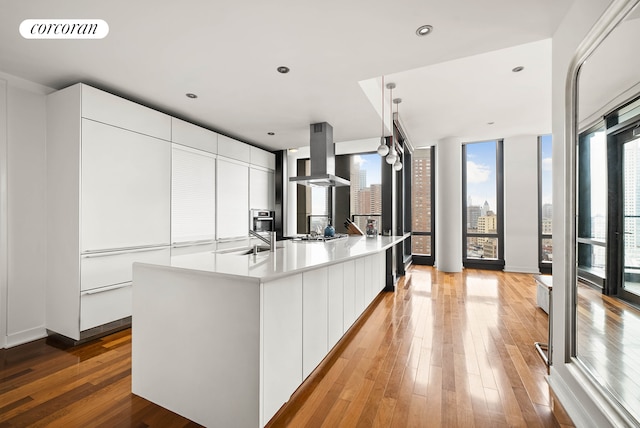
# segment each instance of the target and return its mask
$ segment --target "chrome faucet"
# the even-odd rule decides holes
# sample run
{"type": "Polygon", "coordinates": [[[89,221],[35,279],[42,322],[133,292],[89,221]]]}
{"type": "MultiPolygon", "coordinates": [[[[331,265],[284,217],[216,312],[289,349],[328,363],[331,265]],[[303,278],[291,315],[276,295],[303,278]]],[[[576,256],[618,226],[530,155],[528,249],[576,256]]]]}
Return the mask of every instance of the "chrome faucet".
{"type": "MultiPolygon", "coordinates": [[[[273,231],[269,232],[269,238],[267,238],[252,230],[249,230],[249,234],[261,240],[269,246],[269,251],[274,252],[276,248],[276,232],[273,231]]],[[[257,245],[255,250],[257,251],[257,245]]]]}

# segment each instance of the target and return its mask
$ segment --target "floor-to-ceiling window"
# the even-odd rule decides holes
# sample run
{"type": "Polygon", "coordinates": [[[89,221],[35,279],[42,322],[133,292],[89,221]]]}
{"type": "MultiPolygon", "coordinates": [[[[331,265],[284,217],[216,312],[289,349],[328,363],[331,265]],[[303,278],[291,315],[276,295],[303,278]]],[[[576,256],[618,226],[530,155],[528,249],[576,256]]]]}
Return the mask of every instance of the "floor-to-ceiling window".
{"type": "Polygon", "coordinates": [[[434,155],[435,147],[416,149],[412,154],[411,171],[412,182],[411,187],[411,215],[412,257],[414,263],[433,265],[434,261],[434,217],[435,208],[434,187],[434,155]]]}
{"type": "Polygon", "coordinates": [[[539,268],[542,273],[551,273],[553,256],[552,231],[553,208],[552,201],[552,135],[544,135],[539,137],[538,141],[539,145],[539,250],[539,268]]]}
{"type": "Polygon", "coordinates": [[[578,247],[577,251],[578,265],[578,274],[580,278],[600,287],[604,286],[606,275],[607,194],[607,145],[604,124],[600,123],[580,135],[578,145],[578,198],[577,202],[578,212],[578,247]]]}
{"type": "Polygon", "coordinates": [[[381,217],[382,209],[382,194],[381,173],[382,157],[375,153],[363,153],[350,156],[350,212],[351,218],[364,233],[368,221],[375,220],[375,226],[380,235],[382,231],[381,217]]]}
{"type": "Polygon", "coordinates": [[[504,260],[503,171],[502,139],[464,144],[462,148],[463,198],[463,266],[472,267],[502,269],[504,265],[504,260]]]}

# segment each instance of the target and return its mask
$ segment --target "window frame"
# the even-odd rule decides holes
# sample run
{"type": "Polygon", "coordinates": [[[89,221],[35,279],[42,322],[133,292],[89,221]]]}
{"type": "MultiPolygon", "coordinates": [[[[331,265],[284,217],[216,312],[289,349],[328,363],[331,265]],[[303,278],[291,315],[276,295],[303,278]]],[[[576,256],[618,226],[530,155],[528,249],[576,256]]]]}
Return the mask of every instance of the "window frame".
{"type": "Polygon", "coordinates": [[[480,141],[470,142],[462,144],[462,223],[462,255],[463,267],[467,268],[471,268],[495,270],[503,270],[505,265],[504,253],[504,166],[503,139],[492,139],[480,141]],[[467,147],[468,144],[495,142],[496,146],[496,200],[497,230],[495,234],[477,233],[469,233],[467,229],[467,147]],[[467,255],[467,248],[468,238],[479,237],[498,238],[498,255],[497,259],[469,258],[467,255]]]}
{"type": "MultiPolygon", "coordinates": [[[[431,209],[430,232],[416,231],[413,230],[413,222],[410,226],[412,239],[413,242],[413,236],[430,236],[431,246],[431,251],[429,255],[418,254],[414,254],[412,248],[412,263],[419,265],[424,265],[433,266],[435,262],[435,255],[436,251],[435,242],[436,233],[435,216],[435,205],[436,201],[435,197],[436,183],[436,171],[435,156],[436,146],[429,146],[430,153],[429,157],[430,167],[430,203],[431,209]]],[[[414,178],[413,169],[413,161],[411,164],[411,177],[414,178]]],[[[413,200],[411,200],[411,209],[413,209],[413,200]]]]}
{"type": "MultiPolygon", "coordinates": [[[[543,173],[542,168],[543,168],[542,161],[543,161],[542,154],[542,140],[543,136],[538,136],[538,243],[539,269],[541,274],[552,274],[552,261],[545,261],[543,255],[543,241],[547,239],[552,239],[552,234],[543,234],[543,202],[542,177],[543,173]]],[[[551,143],[553,146],[553,139],[551,139],[551,143]]]]}

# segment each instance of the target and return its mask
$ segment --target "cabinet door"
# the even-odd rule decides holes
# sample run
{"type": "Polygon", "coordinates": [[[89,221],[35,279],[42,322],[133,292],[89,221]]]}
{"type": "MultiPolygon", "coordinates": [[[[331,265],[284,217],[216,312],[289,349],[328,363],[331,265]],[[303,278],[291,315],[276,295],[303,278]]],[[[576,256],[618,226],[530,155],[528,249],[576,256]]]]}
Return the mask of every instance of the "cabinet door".
{"type": "Polygon", "coordinates": [[[166,140],[171,140],[171,117],[166,114],[160,112],[101,90],[82,84],[82,116],[104,123],[166,140]]]}
{"type": "Polygon", "coordinates": [[[170,236],[170,198],[171,150],[169,142],[89,120],[82,119],[81,224],[81,252],[156,245],[168,245],[170,236]]]}
{"type": "Polygon", "coordinates": [[[328,341],[327,350],[332,349],[342,336],[344,332],[344,288],[343,284],[344,278],[344,268],[343,263],[328,266],[328,312],[328,341]]]}
{"type": "Polygon", "coordinates": [[[368,304],[365,301],[365,261],[362,257],[355,260],[355,308],[356,318],[360,316],[368,304]]]}
{"type": "Polygon", "coordinates": [[[327,343],[328,339],[327,328],[328,324],[327,309],[327,268],[320,268],[315,270],[303,273],[303,380],[311,373],[327,354],[327,343]]]}
{"type": "Polygon", "coordinates": [[[302,275],[298,274],[262,284],[262,313],[263,351],[262,394],[263,410],[261,427],[265,425],[284,403],[288,401],[291,395],[302,382],[302,284],[302,275]]]}
{"type": "Polygon", "coordinates": [[[207,152],[174,145],[172,153],[171,226],[171,237],[172,243],[179,243],[196,241],[215,240],[215,219],[216,215],[215,196],[216,171],[215,157],[207,152]]]}
{"type": "Polygon", "coordinates": [[[218,158],[217,169],[217,235],[218,239],[224,239],[242,237],[248,236],[249,224],[249,166],[218,158]]]}
{"type": "Polygon", "coordinates": [[[275,206],[274,199],[274,195],[275,191],[274,186],[274,174],[275,173],[254,168],[250,168],[250,209],[266,209],[273,210],[275,206]]]}
{"type": "Polygon", "coordinates": [[[364,257],[364,272],[365,294],[365,309],[372,302],[375,296],[375,287],[373,281],[373,271],[374,263],[373,258],[376,256],[374,255],[364,257]]]}
{"type": "Polygon", "coordinates": [[[359,314],[356,314],[356,309],[355,298],[356,294],[355,273],[355,260],[350,260],[343,263],[344,275],[344,311],[343,315],[344,323],[344,333],[353,325],[359,314]]]}

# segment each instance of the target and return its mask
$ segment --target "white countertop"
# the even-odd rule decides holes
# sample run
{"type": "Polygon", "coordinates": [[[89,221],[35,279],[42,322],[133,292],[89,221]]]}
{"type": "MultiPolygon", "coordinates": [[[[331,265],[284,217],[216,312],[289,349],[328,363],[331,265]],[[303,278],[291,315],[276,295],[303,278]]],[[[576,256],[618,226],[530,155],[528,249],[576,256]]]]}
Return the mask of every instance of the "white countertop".
{"type": "Polygon", "coordinates": [[[221,252],[206,252],[184,255],[172,256],[168,268],[192,270],[227,276],[254,278],[261,281],[273,279],[313,269],[380,252],[404,240],[405,236],[379,236],[375,238],[367,238],[363,236],[349,236],[349,237],[323,242],[296,241],[288,240],[277,242],[277,248],[275,252],[264,251],[255,255],[251,254],[245,255],[240,254],[241,249],[221,252]]]}

